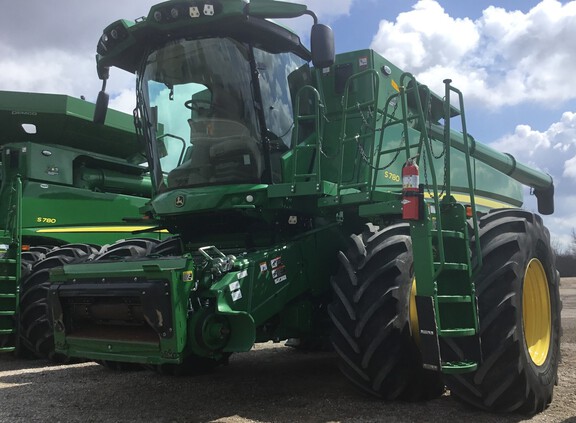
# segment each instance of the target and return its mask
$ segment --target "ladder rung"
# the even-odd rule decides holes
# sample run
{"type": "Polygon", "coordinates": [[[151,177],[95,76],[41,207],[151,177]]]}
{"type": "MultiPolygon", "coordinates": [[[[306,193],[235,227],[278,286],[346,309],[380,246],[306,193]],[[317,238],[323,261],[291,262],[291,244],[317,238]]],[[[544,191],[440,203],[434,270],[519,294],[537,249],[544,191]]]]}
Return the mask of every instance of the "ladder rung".
{"type": "MultiPolygon", "coordinates": [[[[452,238],[465,240],[465,236],[464,233],[458,231],[448,230],[442,230],[441,233],[443,238],[452,238]]],[[[433,236],[437,236],[438,232],[438,230],[433,230],[431,231],[433,236]]]]}
{"type": "Polygon", "coordinates": [[[15,347],[3,347],[1,348],[0,349],[0,353],[8,352],[12,352],[15,351],[15,347]]]}
{"type": "Polygon", "coordinates": [[[13,329],[0,329],[0,335],[10,334],[15,333],[13,329]]]}
{"type": "Polygon", "coordinates": [[[474,371],[477,369],[478,365],[476,362],[468,361],[462,361],[458,362],[444,362],[441,364],[443,373],[452,374],[462,373],[466,373],[474,371]]]}
{"type": "Polygon", "coordinates": [[[470,303],[472,300],[471,296],[467,295],[439,295],[437,296],[439,304],[440,303],[470,303]]]}
{"type": "MultiPolygon", "coordinates": [[[[444,263],[443,268],[443,270],[449,270],[466,271],[469,269],[468,265],[465,263],[456,263],[451,262],[447,263],[444,263]]],[[[436,268],[440,267],[441,263],[439,262],[434,262],[434,264],[436,268]]]]}
{"type": "Polygon", "coordinates": [[[0,282],[3,282],[16,281],[16,277],[14,276],[10,276],[0,275],[0,282]]]}
{"type": "Polygon", "coordinates": [[[11,311],[13,310],[9,311],[0,311],[0,316],[11,316],[15,315],[15,311],[11,311]]]}
{"type": "Polygon", "coordinates": [[[0,264],[16,264],[16,260],[14,259],[0,259],[0,264]]]}
{"type": "Polygon", "coordinates": [[[476,334],[476,332],[475,328],[455,328],[451,329],[443,329],[439,330],[439,335],[445,337],[459,337],[472,336],[476,334]]]}

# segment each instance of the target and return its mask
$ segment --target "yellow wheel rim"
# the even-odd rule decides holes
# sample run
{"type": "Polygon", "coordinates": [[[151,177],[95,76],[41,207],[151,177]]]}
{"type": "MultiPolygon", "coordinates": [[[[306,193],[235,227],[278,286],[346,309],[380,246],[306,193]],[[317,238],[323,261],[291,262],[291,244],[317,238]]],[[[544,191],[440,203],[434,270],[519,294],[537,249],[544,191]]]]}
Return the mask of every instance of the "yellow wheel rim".
{"type": "Polygon", "coordinates": [[[547,278],[543,267],[541,263],[538,259],[532,259],[529,263],[524,278],[522,301],[523,307],[523,325],[525,342],[531,359],[535,365],[540,366],[546,361],[550,347],[551,339],[551,312],[550,297],[547,278]]]}
{"type": "Polygon", "coordinates": [[[416,279],[414,278],[412,282],[409,304],[409,310],[410,326],[412,337],[419,346],[420,341],[419,336],[419,330],[418,317],[416,303],[416,279]]]}

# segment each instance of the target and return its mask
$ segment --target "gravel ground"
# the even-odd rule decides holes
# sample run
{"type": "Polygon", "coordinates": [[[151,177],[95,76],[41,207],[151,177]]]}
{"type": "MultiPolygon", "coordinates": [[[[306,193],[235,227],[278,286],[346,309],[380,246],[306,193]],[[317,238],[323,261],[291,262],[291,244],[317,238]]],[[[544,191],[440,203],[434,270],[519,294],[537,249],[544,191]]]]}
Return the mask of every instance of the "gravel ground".
{"type": "Polygon", "coordinates": [[[304,353],[276,344],[265,344],[248,353],[232,355],[229,366],[219,369],[212,375],[190,378],[168,377],[145,371],[128,373],[112,372],[93,363],[53,366],[45,361],[26,361],[7,356],[0,357],[0,422],[11,422],[245,422],[423,422],[427,421],[458,422],[576,422],[576,278],[562,279],[561,293],[564,304],[562,314],[564,333],[562,344],[563,360],[560,367],[560,378],[552,404],[546,411],[531,418],[519,415],[497,415],[473,410],[455,401],[447,394],[439,399],[424,403],[382,402],[365,396],[354,389],[338,372],[334,355],[330,353],[304,353]]]}

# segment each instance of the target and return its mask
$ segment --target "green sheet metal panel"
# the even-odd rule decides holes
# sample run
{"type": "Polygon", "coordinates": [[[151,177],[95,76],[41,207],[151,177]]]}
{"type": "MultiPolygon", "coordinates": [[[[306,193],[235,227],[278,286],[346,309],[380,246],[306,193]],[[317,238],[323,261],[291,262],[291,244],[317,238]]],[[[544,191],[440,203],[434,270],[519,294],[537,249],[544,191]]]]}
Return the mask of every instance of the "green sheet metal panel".
{"type": "Polygon", "coordinates": [[[134,130],[133,116],[113,110],[109,110],[105,125],[93,125],[92,120],[94,109],[94,103],[64,95],[20,92],[0,91],[0,119],[2,126],[0,132],[0,146],[8,143],[27,142],[42,144],[52,144],[78,148],[88,151],[126,159],[142,152],[142,146],[137,142],[134,130]],[[26,133],[23,124],[35,126],[35,133],[26,133]]]}

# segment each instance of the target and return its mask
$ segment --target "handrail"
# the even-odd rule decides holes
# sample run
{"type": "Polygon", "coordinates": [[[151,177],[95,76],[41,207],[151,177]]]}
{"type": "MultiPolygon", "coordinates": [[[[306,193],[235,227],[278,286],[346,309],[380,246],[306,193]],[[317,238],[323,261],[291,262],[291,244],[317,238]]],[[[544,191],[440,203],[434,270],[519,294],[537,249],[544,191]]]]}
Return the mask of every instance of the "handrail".
{"type": "MultiPolygon", "coordinates": [[[[444,242],[441,231],[442,225],[442,217],[440,212],[440,205],[436,172],[434,168],[433,158],[425,115],[423,109],[420,94],[420,89],[423,89],[427,94],[427,99],[429,99],[430,93],[428,87],[419,85],[416,79],[411,73],[406,72],[401,75],[400,82],[400,90],[402,102],[402,108],[404,116],[408,116],[408,109],[407,92],[414,92],[417,116],[420,120],[419,131],[420,129],[420,140],[416,159],[419,165],[422,161],[429,166],[432,179],[433,200],[436,213],[436,224],[438,230],[436,234],[437,240],[438,264],[432,280],[436,280],[438,276],[442,271],[446,262],[445,257],[445,253],[444,242]],[[413,86],[407,90],[405,82],[406,79],[411,80],[413,86]],[[422,153],[424,149],[425,158],[422,153]]],[[[404,129],[406,136],[406,141],[405,145],[406,153],[406,161],[411,158],[411,154],[408,136],[408,123],[405,118],[404,125],[404,129]]]]}
{"type": "Polygon", "coordinates": [[[307,85],[299,89],[296,96],[295,113],[295,124],[293,137],[294,143],[294,154],[292,182],[296,183],[297,179],[303,177],[315,177],[318,183],[321,181],[321,156],[323,136],[322,119],[322,106],[320,93],[313,86],[307,85]],[[308,173],[298,173],[298,164],[297,166],[299,151],[306,149],[315,149],[315,155],[314,159],[316,172],[312,172],[312,166],[308,169],[308,173]],[[300,122],[313,120],[315,128],[313,132],[316,136],[316,142],[312,144],[304,143],[298,143],[300,135],[300,122]],[[307,90],[311,93],[314,100],[313,107],[313,113],[308,115],[300,115],[300,105],[302,97],[307,90]]]}
{"type": "MultiPolygon", "coordinates": [[[[471,166],[471,156],[469,147],[465,113],[463,95],[461,91],[456,88],[451,86],[451,80],[447,79],[443,81],[445,85],[445,131],[444,138],[447,145],[451,145],[451,136],[449,123],[450,121],[450,95],[452,91],[458,95],[461,118],[463,145],[463,151],[465,155],[465,159],[470,190],[470,202],[475,243],[474,244],[477,259],[474,271],[477,272],[482,266],[482,258],[480,241],[479,236],[479,228],[474,189],[474,183],[471,166]]],[[[450,182],[447,188],[447,193],[446,197],[450,198],[450,182]]],[[[451,167],[449,167],[450,161],[448,160],[447,172],[451,167]]]]}

